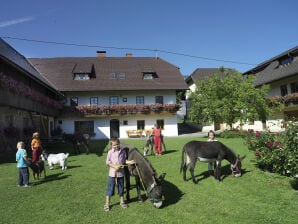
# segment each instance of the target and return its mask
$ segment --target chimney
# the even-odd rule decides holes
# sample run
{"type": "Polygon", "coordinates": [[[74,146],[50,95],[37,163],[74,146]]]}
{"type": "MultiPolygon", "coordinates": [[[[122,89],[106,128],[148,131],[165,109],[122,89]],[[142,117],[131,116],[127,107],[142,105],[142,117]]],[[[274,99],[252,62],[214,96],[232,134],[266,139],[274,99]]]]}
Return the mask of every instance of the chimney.
{"type": "Polygon", "coordinates": [[[106,57],[106,51],[97,51],[96,54],[97,52],[97,57],[106,57]]]}
{"type": "Polygon", "coordinates": [[[131,53],[126,53],[126,57],[133,57],[133,54],[131,53]]]}

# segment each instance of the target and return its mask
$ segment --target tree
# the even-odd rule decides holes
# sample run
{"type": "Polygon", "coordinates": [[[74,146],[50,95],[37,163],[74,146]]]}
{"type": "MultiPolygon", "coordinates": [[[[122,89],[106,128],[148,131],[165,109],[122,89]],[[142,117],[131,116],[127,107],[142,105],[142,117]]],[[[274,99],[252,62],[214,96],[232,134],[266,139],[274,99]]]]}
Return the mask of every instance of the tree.
{"type": "Polygon", "coordinates": [[[245,121],[258,120],[265,122],[267,117],[272,114],[275,110],[281,106],[279,103],[270,103],[266,98],[269,87],[266,85],[256,88],[254,84],[254,76],[243,77],[239,72],[231,70],[224,70],[224,77],[220,79],[219,75],[215,74],[209,78],[202,80],[198,80],[196,84],[196,90],[190,94],[191,108],[189,115],[191,121],[198,123],[210,122],[223,123],[227,123],[232,129],[232,124],[238,121],[240,121],[241,126],[245,121]]]}

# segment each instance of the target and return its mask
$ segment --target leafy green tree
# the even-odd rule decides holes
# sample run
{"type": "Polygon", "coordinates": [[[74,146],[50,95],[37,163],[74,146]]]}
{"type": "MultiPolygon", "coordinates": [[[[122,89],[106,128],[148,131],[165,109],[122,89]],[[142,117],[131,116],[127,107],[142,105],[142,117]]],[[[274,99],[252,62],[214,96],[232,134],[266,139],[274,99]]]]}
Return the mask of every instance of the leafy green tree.
{"type": "Polygon", "coordinates": [[[196,90],[190,94],[191,108],[189,115],[191,121],[198,123],[210,122],[223,123],[227,123],[231,128],[233,123],[238,121],[242,124],[247,121],[252,120],[260,120],[265,123],[267,117],[273,113],[275,109],[280,107],[279,102],[270,103],[266,98],[268,90],[268,86],[266,85],[256,88],[254,84],[254,76],[243,77],[240,73],[234,70],[224,70],[224,77],[222,78],[217,74],[212,75],[211,77],[203,80],[198,80],[196,84],[196,90]]]}

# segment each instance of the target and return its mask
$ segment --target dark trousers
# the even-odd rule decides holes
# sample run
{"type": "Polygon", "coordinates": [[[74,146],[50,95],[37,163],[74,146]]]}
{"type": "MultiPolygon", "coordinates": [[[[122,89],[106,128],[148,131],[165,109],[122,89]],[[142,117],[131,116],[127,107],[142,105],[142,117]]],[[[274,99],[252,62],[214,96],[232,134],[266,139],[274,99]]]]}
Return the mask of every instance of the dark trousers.
{"type": "Polygon", "coordinates": [[[29,172],[28,167],[22,167],[24,168],[19,168],[19,174],[18,181],[18,185],[29,185],[29,172]]]}

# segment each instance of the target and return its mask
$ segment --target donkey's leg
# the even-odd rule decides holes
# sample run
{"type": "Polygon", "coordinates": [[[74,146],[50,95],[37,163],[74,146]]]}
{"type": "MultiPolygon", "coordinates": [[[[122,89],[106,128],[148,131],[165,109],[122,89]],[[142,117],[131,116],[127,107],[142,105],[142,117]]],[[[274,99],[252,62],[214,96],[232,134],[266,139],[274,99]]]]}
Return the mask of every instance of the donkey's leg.
{"type": "Polygon", "coordinates": [[[217,179],[219,181],[221,181],[221,162],[220,161],[216,161],[214,172],[214,176],[216,180],[217,179]]]}
{"type": "Polygon", "coordinates": [[[190,168],[191,178],[192,176],[193,183],[197,184],[198,182],[195,178],[194,174],[195,164],[196,166],[196,161],[192,162],[194,161],[191,161],[190,168]]]}
{"type": "Polygon", "coordinates": [[[125,166],[124,169],[125,178],[126,194],[126,199],[128,203],[130,200],[130,174],[127,166],[125,166]]]}
{"type": "MultiPolygon", "coordinates": [[[[141,184],[140,177],[139,176],[135,176],[136,186],[137,191],[138,199],[139,202],[143,202],[143,200],[141,194],[141,184]]],[[[147,190],[145,189],[144,189],[145,191],[147,190]]]]}
{"type": "Polygon", "coordinates": [[[183,166],[183,180],[186,181],[186,173],[188,168],[188,164],[184,163],[183,166]]]}
{"type": "Polygon", "coordinates": [[[88,156],[89,152],[89,147],[87,143],[85,142],[83,142],[83,144],[86,150],[86,153],[88,156]]]}

